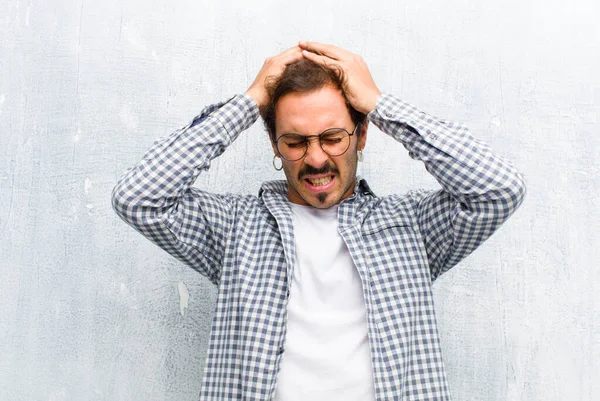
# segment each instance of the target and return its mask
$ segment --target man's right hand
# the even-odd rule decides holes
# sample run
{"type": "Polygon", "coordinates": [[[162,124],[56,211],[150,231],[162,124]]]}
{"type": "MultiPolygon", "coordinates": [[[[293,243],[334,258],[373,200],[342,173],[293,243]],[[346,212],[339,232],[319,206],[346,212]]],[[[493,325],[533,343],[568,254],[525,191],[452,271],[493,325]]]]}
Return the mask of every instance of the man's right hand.
{"type": "Polygon", "coordinates": [[[333,45],[301,41],[298,45],[304,50],[303,54],[307,59],[317,64],[330,68],[336,66],[341,68],[345,72],[344,93],[348,101],[353,108],[367,115],[376,108],[377,100],[381,94],[374,81],[367,65],[361,57],[348,51],[333,45]]]}
{"type": "Polygon", "coordinates": [[[266,87],[266,79],[276,79],[281,75],[287,65],[299,60],[303,58],[302,49],[298,46],[294,46],[275,56],[267,58],[254,81],[246,93],[254,99],[260,110],[263,110],[269,102],[269,96],[266,87]]]}

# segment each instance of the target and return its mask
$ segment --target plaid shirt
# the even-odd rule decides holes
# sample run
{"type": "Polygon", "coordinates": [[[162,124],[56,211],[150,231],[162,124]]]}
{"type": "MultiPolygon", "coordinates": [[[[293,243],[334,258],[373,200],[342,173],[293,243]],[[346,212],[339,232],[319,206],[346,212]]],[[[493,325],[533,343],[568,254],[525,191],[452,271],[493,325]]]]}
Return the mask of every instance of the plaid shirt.
{"type": "MultiPolygon", "coordinates": [[[[197,176],[259,117],[257,106],[247,95],[237,95],[227,102],[209,106],[187,126],[155,142],[140,162],[121,177],[112,194],[113,208],[120,217],[142,234],[171,254],[198,271],[219,287],[200,396],[200,400],[268,400],[273,397],[280,363],[285,354],[286,311],[295,259],[294,233],[285,180],[264,183],[258,196],[214,194],[191,187],[197,176]]],[[[358,180],[354,194],[340,203],[338,215],[339,229],[362,280],[375,387],[377,400],[450,400],[434,312],[432,282],[471,252],[494,232],[519,206],[525,195],[524,178],[510,164],[491,153],[487,146],[472,137],[464,126],[436,119],[391,95],[384,94],[368,117],[377,127],[404,145],[413,159],[421,160],[443,188],[438,191],[414,191],[407,194],[379,197],[373,194],[364,180],[358,180]]]]}

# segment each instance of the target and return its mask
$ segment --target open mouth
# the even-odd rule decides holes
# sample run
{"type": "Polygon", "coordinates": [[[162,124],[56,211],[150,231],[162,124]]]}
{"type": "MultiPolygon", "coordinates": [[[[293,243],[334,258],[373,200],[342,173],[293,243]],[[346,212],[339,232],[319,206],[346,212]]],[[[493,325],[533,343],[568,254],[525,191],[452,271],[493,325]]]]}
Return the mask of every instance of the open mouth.
{"type": "Polygon", "coordinates": [[[309,182],[312,186],[317,187],[324,186],[328,184],[333,180],[333,176],[325,176],[327,177],[311,178],[306,178],[305,180],[309,182]]]}
{"type": "Polygon", "coordinates": [[[335,175],[325,175],[327,176],[305,178],[304,181],[306,185],[308,191],[315,193],[325,193],[333,189],[334,185],[335,185],[336,181],[335,175]]]}

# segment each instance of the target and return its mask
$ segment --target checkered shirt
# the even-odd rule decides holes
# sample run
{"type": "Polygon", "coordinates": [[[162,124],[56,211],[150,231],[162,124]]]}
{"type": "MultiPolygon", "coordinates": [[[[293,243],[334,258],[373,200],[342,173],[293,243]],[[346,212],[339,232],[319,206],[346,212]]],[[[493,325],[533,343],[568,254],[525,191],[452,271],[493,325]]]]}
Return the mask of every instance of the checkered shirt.
{"type": "MultiPolygon", "coordinates": [[[[464,126],[435,118],[389,94],[383,94],[367,119],[403,145],[413,159],[422,161],[443,188],[437,191],[412,191],[405,195],[375,196],[364,180],[357,180],[354,194],[340,203],[338,213],[339,231],[348,248],[363,285],[376,396],[376,400],[450,400],[434,310],[432,282],[479,246],[515,211],[525,196],[524,178],[511,164],[491,153],[488,147],[474,138],[464,126]]],[[[237,95],[228,101],[209,106],[187,126],[155,142],[138,164],[124,173],[112,192],[112,207],[122,219],[153,242],[206,277],[219,288],[199,400],[268,400],[273,398],[280,362],[285,355],[286,311],[295,259],[294,232],[285,181],[266,182],[257,196],[211,193],[191,187],[197,176],[259,117],[257,106],[248,95],[237,95]]]]}

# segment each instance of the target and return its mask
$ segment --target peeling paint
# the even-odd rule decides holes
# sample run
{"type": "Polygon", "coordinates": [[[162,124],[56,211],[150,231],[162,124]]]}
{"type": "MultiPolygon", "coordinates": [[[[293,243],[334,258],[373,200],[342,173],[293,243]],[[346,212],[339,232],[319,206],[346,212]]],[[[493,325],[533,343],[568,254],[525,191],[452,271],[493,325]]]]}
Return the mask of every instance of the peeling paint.
{"type": "Polygon", "coordinates": [[[79,142],[81,135],[82,131],[80,126],[78,126],[77,133],[74,135],[73,139],[74,143],[75,143],[79,142]]]}
{"type": "Polygon", "coordinates": [[[93,204],[86,204],[86,208],[88,209],[88,215],[91,215],[95,214],[94,206],[95,207],[93,204]]]}
{"type": "Polygon", "coordinates": [[[180,312],[183,317],[185,314],[185,309],[188,309],[189,293],[187,287],[185,283],[180,281],[178,284],[178,290],[180,298],[180,312]]]}
{"type": "Polygon", "coordinates": [[[89,194],[89,189],[91,188],[92,184],[92,182],[90,178],[88,177],[86,177],[84,184],[84,190],[86,195],[89,194]]]}

